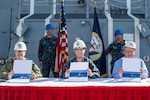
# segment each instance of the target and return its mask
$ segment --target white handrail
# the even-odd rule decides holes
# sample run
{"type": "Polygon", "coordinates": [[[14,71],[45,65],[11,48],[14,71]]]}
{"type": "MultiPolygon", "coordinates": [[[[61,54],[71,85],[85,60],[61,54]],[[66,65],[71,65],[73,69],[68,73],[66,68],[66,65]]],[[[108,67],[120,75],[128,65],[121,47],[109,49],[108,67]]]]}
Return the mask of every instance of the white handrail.
{"type": "Polygon", "coordinates": [[[30,0],[30,14],[20,19],[19,20],[19,24],[16,29],[16,34],[19,38],[19,41],[23,41],[22,30],[23,32],[23,27],[22,26],[24,22],[24,20],[28,18],[34,14],[34,0],[30,0]]]}
{"type": "Polygon", "coordinates": [[[133,42],[134,40],[137,46],[136,53],[137,58],[138,57],[140,57],[140,34],[137,28],[137,27],[139,24],[139,18],[138,18],[133,15],[132,16],[131,7],[131,0],[127,0],[126,2],[127,6],[127,10],[128,8],[127,12],[128,16],[129,16],[134,19],[134,39],[133,42]]]}
{"type": "MultiPolygon", "coordinates": [[[[112,44],[113,38],[113,17],[112,19],[111,15],[109,11],[110,11],[108,0],[105,0],[105,16],[107,17],[108,21],[108,35],[109,33],[108,40],[108,46],[111,42],[112,44]]],[[[108,64],[109,62],[107,72],[108,73],[108,77],[111,77],[110,69],[111,69],[110,63],[111,61],[111,57],[112,56],[108,55],[108,64]]]]}

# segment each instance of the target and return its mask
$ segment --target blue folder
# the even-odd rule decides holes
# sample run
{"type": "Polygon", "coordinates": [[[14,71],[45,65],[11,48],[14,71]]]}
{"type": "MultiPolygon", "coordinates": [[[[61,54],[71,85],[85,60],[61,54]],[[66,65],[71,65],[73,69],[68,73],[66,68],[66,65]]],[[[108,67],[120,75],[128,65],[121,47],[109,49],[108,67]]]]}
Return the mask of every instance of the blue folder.
{"type": "Polygon", "coordinates": [[[31,78],[31,74],[17,74],[19,73],[15,74],[12,76],[12,79],[30,79],[31,78]]]}
{"type": "Polygon", "coordinates": [[[87,77],[88,75],[87,71],[85,70],[74,70],[70,72],[70,76],[68,77],[87,77]]]}
{"type": "Polygon", "coordinates": [[[69,77],[68,81],[77,82],[78,82],[85,81],[83,82],[88,81],[88,75],[87,70],[72,70],[69,75],[69,77]]]}
{"type": "Polygon", "coordinates": [[[122,77],[126,77],[135,78],[140,78],[140,72],[123,72],[123,73],[122,77]]]}

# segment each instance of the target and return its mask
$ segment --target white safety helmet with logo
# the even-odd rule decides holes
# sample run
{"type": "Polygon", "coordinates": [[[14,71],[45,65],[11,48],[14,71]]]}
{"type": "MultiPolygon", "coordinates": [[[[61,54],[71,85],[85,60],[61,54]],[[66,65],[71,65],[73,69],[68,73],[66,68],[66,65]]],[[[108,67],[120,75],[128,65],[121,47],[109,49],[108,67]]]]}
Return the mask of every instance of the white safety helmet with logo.
{"type": "Polygon", "coordinates": [[[131,41],[127,41],[125,45],[125,47],[130,47],[131,48],[136,49],[136,45],[135,42],[131,41]]]}
{"type": "Polygon", "coordinates": [[[77,38],[73,45],[73,49],[85,49],[86,47],[86,46],[83,40],[81,40],[77,38]]]}
{"type": "Polygon", "coordinates": [[[14,50],[26,51],[27,49],[26,44],[25,43],[20,41],[21,42],[17,42],[14,47],[14,50]]]}

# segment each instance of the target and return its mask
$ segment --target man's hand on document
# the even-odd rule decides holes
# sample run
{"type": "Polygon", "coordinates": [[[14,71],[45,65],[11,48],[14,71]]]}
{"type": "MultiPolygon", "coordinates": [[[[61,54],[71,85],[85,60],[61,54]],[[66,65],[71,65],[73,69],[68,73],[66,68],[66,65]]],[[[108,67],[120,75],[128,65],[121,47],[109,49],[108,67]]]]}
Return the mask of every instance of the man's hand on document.
{"type": "Polygon", "coordinates": [[[121,67],[119,70],[119,74],[118,72],[120,78],[121,78],[123,73],[123,69],[121,67]]]}
{"type": "Polygon", "coordinates": [[[12,75],[13,77],[14,72],[12,69],[8,74],[8,79],[11,79],[12,75]]]}
{"type": "Polygon", "coordinates": [[[87,68],[88,76],[92,77],[93,74],[92,73],[91,69],[89,68],[87,68]]]}

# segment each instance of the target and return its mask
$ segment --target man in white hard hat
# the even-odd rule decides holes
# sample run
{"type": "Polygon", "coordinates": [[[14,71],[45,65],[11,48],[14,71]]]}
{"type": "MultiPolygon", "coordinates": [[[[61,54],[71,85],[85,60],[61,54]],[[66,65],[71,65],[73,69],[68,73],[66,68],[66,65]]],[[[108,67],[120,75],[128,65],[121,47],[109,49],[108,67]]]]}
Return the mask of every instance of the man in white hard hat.
{"type": "Polygon", "coordinates": [[[16,55],[16,59],[20,60],[25,59],[27,59],[25,57],[27,49],[26,44],[23,42],[17,42],[14,47],[15,55],[16,55]]]}
{"type": "MultiPolygon", "coordinates": [[[[14,73],[13,68],[13,64],[14,60],[27,60],[27,58],[25,58],[26,53],[27,49],[26,44],[23,42],[17,42],[14,47],[15,57],[10,59],[5,63],[0,72],[0,76],[2,79],[6,79],[7,80],[12,78],[10,77],[12,77],[14,73]]],[[[42,75],[41,75],[39,67],[33,62],[32,73],[31,71],[32,76],[31,74],[31,79],[34,79],[42,77],[42,75]]]]}
{"type": "Polygon", "coordinates": [[[69,77],[70,69],[69,71],[70,67],[70,63],[73,62],[89,62],[89,68],[87,70],[89,78],[96,78],[100,77],[100,73],[98,69],[94,63],[88,58],[84,56],[86,48],[86,46],[83,40],[77,39],[76,40],[73,45],[74,53],[75,53],[75,57],[68,61],[64,67],[63,68],[60,74],[60,77],[63,78],[68,78],[69,77]]]}
{"type": "MultiPolygon", "coordinates": [[[[122,59],[125,58],[136,58],[135,55],[136,50],[136,46],[135,42],[131,41],[129,41],[125,44],[124,55],[126,55],[115,62],[113,71],[112,76],[112,77],[117,78],[121,78],[123,73],[122,64],[122,59]]],[[[147,78],[148,76],[148,71],[146,66],[143,60],[139,58],[141,62],[141,69],[140,67],[141,78],[147,78]]]]}

